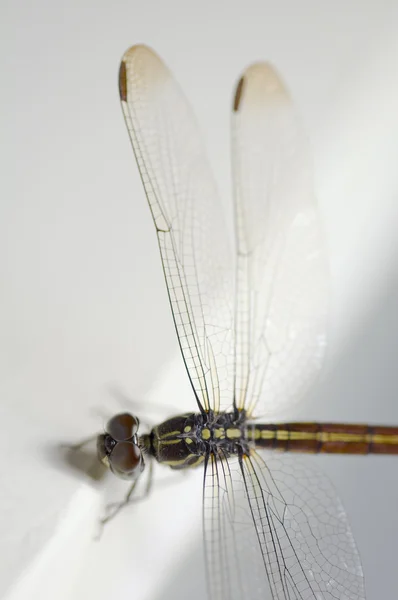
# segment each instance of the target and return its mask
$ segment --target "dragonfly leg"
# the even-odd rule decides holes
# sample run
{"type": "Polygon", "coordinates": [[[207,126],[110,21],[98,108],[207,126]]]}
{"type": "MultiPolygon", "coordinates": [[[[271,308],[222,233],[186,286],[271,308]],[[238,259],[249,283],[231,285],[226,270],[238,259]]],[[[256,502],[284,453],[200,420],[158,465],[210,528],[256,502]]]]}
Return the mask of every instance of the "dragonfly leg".
{"type": "Polygon", "coordinates": [[[151,490],[153,481],[153,461],[149,461],[148,476],[144,491],[140,496],[133,496],[137,485],[138,479],[135,480],[130,487],[123,501],[109,504],[106,508],[107,512],[106,516],[101,519],[100,523],[101,527],[102,527],[111,520],[127,505],[139,502],[145,499],[149,494],[151,490]]]}
{"type": "MultiPolygon", "coordinates": [[[[134,504],[147,498],[152,489],[153,483],[153,468],[154,462],[152,459],[149,463],[147,481],[143,493],[139,496],[134,496],[136,489],[138,479],[133,482],[128,491],[123,501],[109,504],[106,507],[107,514],[99,521],[99,532],[95,539],[99,539],[101,537],[104,526],[110,521],[125,507],[131,504],[134,504]]],[[[175,479],[173,478],[159,482],[158,486],[171,483],[175,483],[175,479]]],[[[179,470],[178,473],[181,474],[186,475],[184,470],[179,470]]],[[[189,471],[189,469],[185,470],[189,471]]]]}

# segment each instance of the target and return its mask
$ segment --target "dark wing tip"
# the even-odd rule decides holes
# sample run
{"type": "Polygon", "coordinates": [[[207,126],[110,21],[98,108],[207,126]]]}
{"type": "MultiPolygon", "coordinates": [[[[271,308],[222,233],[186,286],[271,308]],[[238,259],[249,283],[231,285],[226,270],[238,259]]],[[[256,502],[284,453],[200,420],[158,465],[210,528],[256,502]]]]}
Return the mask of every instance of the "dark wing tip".
{"type": "Polygon", "coordinates": [[[120,98],[121,100],[126,102],[127,100],[127,81],[126,64],[124,60],[121,61],[119,72],[119,88],[120,98]]]}
{"type": "Polygon", "coordinates": [[[241,77],[241,78],[238,83],[236,90],[233,104],[233,108],[234,112],[238,112],[240,105],[242,96],[244,83],[244,77],[241,77]]]}

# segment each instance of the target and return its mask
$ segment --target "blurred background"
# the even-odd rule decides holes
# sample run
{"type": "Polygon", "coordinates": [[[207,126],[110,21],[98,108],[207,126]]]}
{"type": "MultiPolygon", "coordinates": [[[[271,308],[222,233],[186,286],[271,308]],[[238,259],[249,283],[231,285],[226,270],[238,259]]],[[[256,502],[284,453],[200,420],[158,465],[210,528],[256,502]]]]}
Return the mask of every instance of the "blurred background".
{"type": "MultiPolygon", "coordinates": [[[[131,400],[149,425],[182,409],[194,407],[191,391],[178,353],[154,231],[118,102],[117,75],[121,55],[132,43],[143,42],[154,47],[174,72],[195,109],[226,206],[230,196],[229,147],[229,117],[232,89],[241,70],[251,62],[265,58],[276,66],[287,83],[305,123],[313,150],[315,183],[327,235],[332,277],[332,309],[330,347],[324,372],[302,410],[291,418],[398,424],[398,310],[398,4],[392,0],[342,2],[247,0],[222,2],[83,0],[60,3],[38,0],[34,3],[2,1],[1,12],[1,70],[2,192],[0,200],[0,322],[0,426],[2,445],[0,476],[0,597],[8,600],[133,598],[139,600],[204,598],[201,531],[201,471],[159,486],[148,501],[128,510],[107,528],[100,542],[93,541],[105,501],[124,492],[117,481],[78,469],[61,444],[73,442],[102,429],[105,419],[131,400]]],[[[398,545],[398,467],[396,457],[330,457],[319,457],[318,464],[333,481],[345,505],[362,558],[369,600],[395,598],[398,545]]],[[[169,475],[159,468],[159,481],[169,475]]]]}

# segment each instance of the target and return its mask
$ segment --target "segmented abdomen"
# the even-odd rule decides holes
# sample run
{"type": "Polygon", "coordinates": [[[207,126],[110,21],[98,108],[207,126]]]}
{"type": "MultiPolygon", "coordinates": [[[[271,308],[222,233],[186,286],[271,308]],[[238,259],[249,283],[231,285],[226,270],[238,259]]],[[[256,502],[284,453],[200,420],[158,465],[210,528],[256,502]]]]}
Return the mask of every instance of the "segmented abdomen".
{"type": "Polygon", "coordinates": [[[281,424],[257,424],[249,425],[247,433],[249,440],[255,443],[256,447],[276,449],[283,451],[296,452],[324,453],[359,454],[398,454],[398,427],[360,425],[356,424],[328,423],[297,423],[293,422],[281,424]]]}

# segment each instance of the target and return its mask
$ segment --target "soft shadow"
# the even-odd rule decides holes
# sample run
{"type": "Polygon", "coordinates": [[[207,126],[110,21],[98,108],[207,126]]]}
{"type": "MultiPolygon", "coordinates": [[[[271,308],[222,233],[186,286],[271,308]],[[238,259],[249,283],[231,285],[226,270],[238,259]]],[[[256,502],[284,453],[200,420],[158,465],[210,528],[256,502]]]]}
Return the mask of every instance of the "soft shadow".
{"type": "Polygon", "coordinates": [[[49,445],[44,449],[47,459],[55,468],[70,471],[75,476],[82,480],[95,483],[101,481],[106,477],[108,470],[98,459],[96,453],[95,444],[94,442],[81,447],[76,447],[65,444],[53,444],[49,445]]]}
{"type": "Polygon", "coordinates": [[[398,420],[398,404],[397,400],[398,378],[397,362],[398,346],[398,263],[391,270],[385,288],[368,314],[364,316],[362,322],[357,323],[346,346],[335,359],[327,375],[311,397],[311,406],[308,412],[312,419],[325,420],[345,420],[355,422],[370,422],[376,424],[396,424],[398,420]]]}

